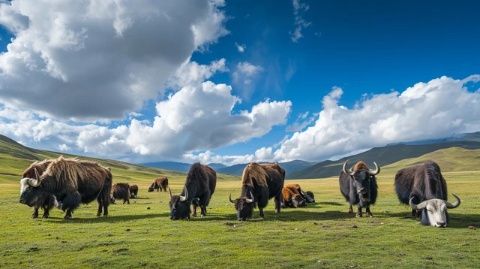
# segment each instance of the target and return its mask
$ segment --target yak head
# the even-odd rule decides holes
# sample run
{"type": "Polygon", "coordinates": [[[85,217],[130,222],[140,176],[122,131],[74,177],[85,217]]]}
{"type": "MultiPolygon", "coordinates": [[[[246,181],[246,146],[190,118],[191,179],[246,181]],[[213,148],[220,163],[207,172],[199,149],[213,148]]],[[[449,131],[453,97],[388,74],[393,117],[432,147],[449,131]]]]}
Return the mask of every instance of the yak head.
{"type": "Polygon", "coordinates": [[[185,218],[189,219],[190,217],[191,209],[190,211],[191,202],[188,198],[188,190],[189,189],[185,188],[185,196],[179,195],[172,195],[170,188],[169,187],[170,199],[169,205],[170,207],[170,219],[175,220],[181,219],[185,219],[185,218]]]}
{"type": "Polygon", "coordinates": [[[416,205],[413,200],[416,198],[413,195],[408,202],[413,210],[421,211],[421,223],[425,225],[429,225],[435,227],[439,227],[443,228],[446,227],[449,219],[447,209],[452,209],[457,207],[461,204],[461,200],[456,194],[451,194],[456,198],[456,202],[453,204],[447,201],[440,199],[432,199],[426,200],[416,205]]]}
{"type": "Polygon", "coordinates": [[[248,219],[252,218],[253,210],[255,206],[254,197],[251,191],[248,191],[250,198],[246,195],[243,197],[238,198],[232,201],[231,194],[229,195],[229,199],[231,203],[233,203],[237,212],[237,219],[240,221],[244,221],[248,219]]]}
{"type": "Polygon", "coordinates": [[[148,192],[153,192],[154,190],[155,183],[152,183],[148,189],[148,192]]]}
{"type": "Polygon", "coordinates": [[[315,203],[314,195],[313,192],[309,191],[306,191],[304,194],[305,198],[307,203],[315,203]]]}
{"type": "Polygon", "coordinates": [[[26,205],[30,207],[37,206],[37,207],[44,206],[48,203],[52,206],[59,207],[59,203],[54,195],[42,189],[38,175],[37,173],[35,179],[31,178],[24,178],[20,180],[20,197],[19,202],[26,205]]]}
{"type": "Polygon", "coordinates": [[[361,206],[365,206],[369,204],[371,200],[371,188],[376,178],[375,176],[380,173],[380,169],[376,163],[377,162],[373,162],[375,166],[374,170],[370,169],[362,162],[363,165],[355,165],[356,168],[358,167],[358,169],[353,169],[349,168],[348,172],[346,168],[348,160],[343,163],[343,172],[349,175],[353,180],[352,184],[354,190],[357,194],[359,198],[359,203],[361,206]]]}
{"type": "Polygon", "coordinates": [[[306,202],[305,198],[302,195],[298,194],[294,194],[291,200],[292,206],[296,208],[300,207],[304,207],[306,206],[306,202]]]}

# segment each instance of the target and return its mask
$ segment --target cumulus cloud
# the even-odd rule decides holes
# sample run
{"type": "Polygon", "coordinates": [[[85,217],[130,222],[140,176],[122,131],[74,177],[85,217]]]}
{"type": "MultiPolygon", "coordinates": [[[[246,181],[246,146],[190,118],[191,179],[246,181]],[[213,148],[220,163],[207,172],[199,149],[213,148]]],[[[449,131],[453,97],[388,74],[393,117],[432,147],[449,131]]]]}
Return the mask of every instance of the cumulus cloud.
{"type": "Polygon", "coordinates": [[[238,52],[242,53],[246,51],[246,45],[244,44],[240,44],[235,42],[235,47],[236,47],[238,52]]]}
{"type": "Polygon", "coordinates": [[[292,0],[293,9],[294,13],[294,30],[290,33],[292,42],[296,43],[303,37],[303,33],[302,32],[305,28],[309,27],[311,23],[307,21],[303,18],[303,14],[307,11],[309,10],[309,6],[307,4],[303,3],[302,4],[300,0],[292,0]]]}
{"type": "Polygon", "coordinates": [[[232,79],[233,85],[237,87],[241,90],[241,94],[243,98],[248,99],[250,98],[254,90],[256,81],[259,77],[259,74],[264,70],[261,66],[253,64],[249,62],[239,62],[236,66],[232,74],[232,79]]]}
{"type": "Polygon", "coordinates": [[[466,84],[480,82],[480,75],[474,75],[462,80],[457,80],[444,76],[425,83],[418,83],[402,92],[397,92],[375,95],[360,102],[353,108],[348,108],[339,104],[340,99],[343,94],[343,90],[335,87],[323,100],[323,108],[314,124],[303,131],[297,132],[281,144],[274,154],[274,159],[283,160],[301,159],[310,160],[320,160],[390,143],[446,137],[458,133],[471,132],[480,130],[480,90],[472,91],[467,90],[466,84]]]}
{"type": "Polygon", "coordinates": [[[0,3],[0,23],[14,33],[15,39],[8,45],[6,53],[0,54],[0,99],[4,102],[14,104],[18,107],[48,113],[57,117],[77,119],[119,119],[129,112],[139,109],[145,101],[161,94],[167,80],[182,64],[188,62],[193,51],[200,49],[227,33],[223,26],[225,17],[219,6],[224,5],[223,1],[210,1],[206,0],[190,1],[171,0],[158,2],[146,0],[132,1],[97,0],[71,1],[49,1],[15,0],[10,3],[0,3]]]}

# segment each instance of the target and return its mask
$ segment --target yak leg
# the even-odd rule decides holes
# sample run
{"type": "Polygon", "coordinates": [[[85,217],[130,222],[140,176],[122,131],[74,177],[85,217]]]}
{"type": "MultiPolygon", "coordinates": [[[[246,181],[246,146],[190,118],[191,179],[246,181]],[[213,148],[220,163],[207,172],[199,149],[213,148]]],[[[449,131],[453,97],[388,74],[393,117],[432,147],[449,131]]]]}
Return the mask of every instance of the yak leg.
{"type": "Polygon", "coordinates": [[[357,212],[356,216],[358,217],[362,217],[362,207],[360,206],[358,206],[357,212]]]}
{"type": "Polygon", "coordinates": [[[370,210],[370,206],[367,206],[366,209],[366,213],[368,217],[373,217],[373,215],[370,210]]]}
{"type": "Polygon", "coordinates": [[[353,206],[350,204],[348,213],[351,214],[353,214],[353,206]]]}
{"type": "Polygon", "coordinates": [[[193,210],[193,212],[192,216],[195,217],[197,216],[197,205],[196,204],[192,204],[193,210]]]}
{"type": "Polygon", "coordinates": [[[201,208],[201,216],[204,217],[206,216],[206,211],[207,213],[206,206],[204,205],[199,207],[201,208]]]}
{"type": "Polygon", "coordinates": [[[39,212],[38,214],[39,207],[35,206],[34,209],[32,216],[32,218],[38,218],[38,216],[39,212]]]}
{"type": "Polygon", "coordinates": [[[264,215],[263,208],[260,208],[259,206],[259,213],[261,218],[264,218],[264,215]]]}
{"type": "Polygon", "coordinates": [[[274,201],[275,199],[275,211],[277,214],[280,213],[281,209],[282,199],[283,201],[282,196],[282,194],[278,194],[280,195],[275,196],[274,201]]]}
{"type": "Polygon", "coordinates": [[[48,218],[49,216],[49,212],[50,208],[47,206],[45,207],[43,207],[43,211],[44,211],[42,218],[48,218]]]}
{"type": "Polygon", "coordinates": [[[70,209],[70,208],[66,210],[66,213],[64,217],[65,220],[72,219],[72,217],[73,209],[70,209]]]}
{"type": "Polygon", "coordinates": [[[97,216],[101,216],[103,205],[103,198],[100,194],[97,198],[98,205],[97,216]]]}

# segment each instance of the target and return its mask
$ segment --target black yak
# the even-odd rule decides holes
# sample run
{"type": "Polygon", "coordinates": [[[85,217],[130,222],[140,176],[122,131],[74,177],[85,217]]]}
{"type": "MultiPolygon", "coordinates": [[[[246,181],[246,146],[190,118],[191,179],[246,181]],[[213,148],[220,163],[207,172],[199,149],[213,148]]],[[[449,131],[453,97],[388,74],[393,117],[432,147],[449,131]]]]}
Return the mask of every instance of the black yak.
{"type": "Polygon", "coordinates": [[[159,177],[154,180],[148,189],[148,192],[153,192],[155,189],[158,193],[158,191],[162,191],[166,192],[167,191],[168,183],[168,178],[166,177],[159,177]]]}
{"type": "Polygon", "coordinates": [[[128,203],[126,204],[130,204],[130,203],[129,199],[131,195],[130,192],[130,187],[128,183],[117,183],[113,185],[112,191],[111,202],[115,204],[115,200],[118,199],[123,200],[123,204],[128,203]]]}
{"type": "Polygon", "coordinates": [[[139,187],[137,186],[139,185],[132,184],[134,185],[130,185],[130,198],[137,198],[138,194],[139,187]]]}
{"type": "Polygon", "coordinates": [[[283,206],[286,207],[295,207],[293,208],[301,207],[305,207],[307,202],[305,196],[305,195],[301,188],[299,184],[288,184],[283,187],[282,191],[283,201],[283,206]]]}
{"type": "Polygon", "coordinates": [[[344,162],[342,170],[339,177],[339,184],[341,193],[349,204],[349,213],[353,213],[353,205],[357,205],[357,216],[362,217],[362,208],[366,208],[366,214],[371,217],[370,205],[375,204],[377,197],[377,188],[376,175],[380,173],[380,169],[374,161],[375,170],[369,169],[365,162],[359,161],[354,165],[353,169],[351,168],[347,171],[346,167],[348,160],[344,162]]]}
{"type": "Polygon", "coordinates": [[[419,164],[399,170],[395,177],[395,189],[400,202],[411,206],[412,210],[412,215],[417,216],[421,215],[421,223],[425,225],[430,225],[436,227],[446,227],[449,221],[447,209],[452,209],[458,207],[462,201],[457,195],[453,194],[457,201],[453,204],[447,201],[447,184],[441,173],[439,165],[432,161],[426,161],[425,163],[419,164]]]}
{"type": "Polygon", "coordinates": [[[171,199],[169,204],[171,212],[170,216],[172,220],[183,219],[190,219],[191,205],[193,205],[193,216],[196,216],[197,205],[201,208],[201,215],[202,217],[206,216],[206,209],[215,190],[216,184],[216,173],[213,169],[206,165],[203,165],[199,163],[195,163],[190,167],[183,190],[181,195],[173,195],[169,189],[171,199]]]}
{"type": "Polygon", "coordinates": [[[88,203],[97,199],[99,207],[96,215],[100,216],[103,210],[104,217],[108,215],[108,207],[110,200],[110,194],[112,186],[112,175],[109,169],[101,166],[95,162],[83,161],[76,159],[67,159],[62,157],[56,159],[50,160],[46,168],[42,173],[33,167],[33,173],[37,172],[34,177],[30,174],[20,180],[21,188],[20,202],[29,206],[37,206],[38,199],[46,196],[55,198],[58,202],[62,210],[66,212],[64,219],[70,219],[74,210],[82,203],[88,203]]]}
{"type": "Polygon", "coordinates": [[[237,212],[237,219],[243,221],[252,217],[254,207],[258,204],[260,217],[264,218],[264,214],[263,210],[267,205],[270,198],[275,197],[275,205],[276,213],[280,213],[282,200],[282,190],[284,185],[285,175],[285,170],[276,163],[262,163],[262,164],[251,162],[244,168],[242,176],[242,186],[240,198],[232,200],[231,195],[229,197],[230,202],[234,204],[237,212]]]}

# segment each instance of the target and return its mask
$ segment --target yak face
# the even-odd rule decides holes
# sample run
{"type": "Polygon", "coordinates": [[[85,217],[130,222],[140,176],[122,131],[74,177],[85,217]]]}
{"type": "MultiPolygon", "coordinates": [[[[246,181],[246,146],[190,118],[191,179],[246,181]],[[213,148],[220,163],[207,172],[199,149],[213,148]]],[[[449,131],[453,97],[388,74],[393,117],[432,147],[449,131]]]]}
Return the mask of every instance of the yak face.
{"type": "Polygon", "coordinates": [[[52,204],[52,206],[58,207],[59,205],[55,195],[49,193],[45,191],[41,188],[38,180],[29,178],[25,178],[20,181],[20,197],[19,202],[26,205],[30,207],[36,206],[39,207],[44,206],[47,204],[52,204]]]}
{"type": "Polygon", "coordinates": [[[440,199],[434,199],[426,200],[418,204],[413,204],[414,197],[411,197],[410,202],[410,206],[415,210],[421,211],[421,223],[425,225],[430,225],[430,226],[443,228],[447,226],[449,219],[447,209],[451,209],[455,208],[459,206],[461,202],[460,198],[454,194],[453,194],[457,201],[453,204],[447,201],[440,199]]]}
{"type": "Polygon", "coordinates": [[[369,204],[370,200],[371,183],[374,179],[375,181],[375,176],[370,174],[367,170],[361,170],[355,172],[352,177],[353,181],[353,186],[356,193],[357,193],[359,198],[359,202],[361,206],[365,206],[369,204]]]}
{"type": "Polygon", "coordinates": [[[301,207],[305,207],[306,205],[306,200],[299,194],[297,194],[293,196],[291,200],[292,206],[296,208],[301,207]]]}
{"type": "Polygon", "coordinates": [[[170,207],[170,219],[174,220],[183,219],[187,218],[188,220],[190,217],[190,208],[191,202],[187,200],[183,200],[181,196],[177,195],[173,195],[171,198],[169,205],[170,207]]]}
{"type": "Polygon", "coordinates": [[[234,200],[232,200],[231,195],[231,193],[229,197],[230,202],[233,203],[237,212],[237,219],[240,221],[244,221],[248,219],[252,218],[253,212],[253,210],[255,206],[253,194],[249,192],[250,197],[241,197],[234,200]]]}

